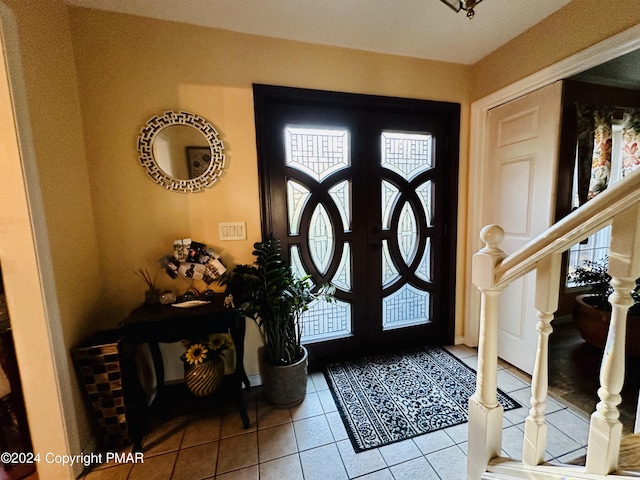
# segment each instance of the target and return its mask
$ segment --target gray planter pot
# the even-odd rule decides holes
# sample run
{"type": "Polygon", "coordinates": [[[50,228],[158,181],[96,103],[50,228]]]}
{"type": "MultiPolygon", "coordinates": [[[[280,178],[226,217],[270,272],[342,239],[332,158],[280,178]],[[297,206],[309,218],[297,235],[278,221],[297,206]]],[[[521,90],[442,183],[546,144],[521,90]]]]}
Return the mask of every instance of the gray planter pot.
{"type": "Polygon", "coordinates": [[[265,361],[262,364],[263,390],[268,401],[274,406],[278,408],[288,408],[300,404],[306,396],[308,355],[306,348],[302,347],[304,352],[303,358],[295,364],[284,366],[274,366],[265,361]]]}

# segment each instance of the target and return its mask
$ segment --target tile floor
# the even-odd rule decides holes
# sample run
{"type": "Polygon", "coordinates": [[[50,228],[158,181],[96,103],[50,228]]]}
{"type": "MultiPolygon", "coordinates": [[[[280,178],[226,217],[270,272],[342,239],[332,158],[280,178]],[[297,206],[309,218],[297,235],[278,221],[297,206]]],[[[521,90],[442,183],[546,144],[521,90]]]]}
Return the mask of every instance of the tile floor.
{"type": "MultiPolygon", "coordinates": [[[[259,387],[250,389],[245,396],[251,420],[251,428],[243,430],[236,409],[231,406],[194,411],[158,422],[145,439],[144,463],[111,465],[101,464],[80,477],[84,480],[186,479],[247,480],[337,480],[344,479],[391,480],[415,480],[419,479],[464,480],[466,471],[467,424],[447,428],[394,444],[355,454],[323,375],[313,372],[309,377],[307,397],[300,406],[284,410],[274,409],[262,401],[259,387]]],[[[547,460],[568,460],[585,455],[588,432],[588,418],[582,413],[577,413],[549,398],[547,405],[548,435],[547,460]]],[[[519,458],[522,447],[524,421],[528,413],[530,391],[529,378],[507,364],[501,364],[498,374],[499,387],[526,407],[504,412],[503,449],[506,455],[519,458]]],[[[446,347],[471,367],[476,369],[477,355],[475,350],[464,346],[446,347]]]]}

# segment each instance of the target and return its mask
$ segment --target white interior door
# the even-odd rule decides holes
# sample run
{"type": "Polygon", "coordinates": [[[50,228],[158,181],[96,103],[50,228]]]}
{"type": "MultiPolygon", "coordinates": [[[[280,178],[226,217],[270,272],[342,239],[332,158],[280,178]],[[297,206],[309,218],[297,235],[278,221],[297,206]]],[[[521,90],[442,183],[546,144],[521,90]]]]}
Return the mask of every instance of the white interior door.
{"type": "MultiPolygon", "coordinates": [[[[562,83],[558,82],[491,110],[489,114],[489,163],[484,190],[487,200],[484,214],[485,224],[498,224],[505,230],[505,237],[501,247],[509,255],[550,226],[553,220],[556,194],[557,156],[560,125],[562,83]]],[[[501,295],[499,310],[498,343],[498,357],[528,373],[532,373],[537,343],[536,312],[534,306],[535,272],[513,282],[501,295]]]]}

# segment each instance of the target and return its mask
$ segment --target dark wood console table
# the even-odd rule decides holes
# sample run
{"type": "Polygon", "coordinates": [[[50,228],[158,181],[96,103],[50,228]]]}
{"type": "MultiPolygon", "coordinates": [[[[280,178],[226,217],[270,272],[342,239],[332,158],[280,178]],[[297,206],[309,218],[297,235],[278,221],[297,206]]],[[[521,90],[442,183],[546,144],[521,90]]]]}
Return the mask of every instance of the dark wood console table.
{"type": "Polygon", "coordinates": [[[119,325],[125,330],[126,342],[123,380],[129,391],[128,422],[134,450],[142,451],[142,439],[145,432],[148,409],[145,392],[137,377],[134,357],[139,344],[146,342],[149,346],[156,374],[157,388],[156,398],[161,394],[164,384],[164,367],[159,343],[172,343],[187,339],[197,339],[212,333],[230,333],[233,340],[236,354],[236,367],[233,376],[233,385],[236,392],[237,405],[244,428],[248,428],[250,423],[244,403],[242,388],[243,383],[248,389],[250,385],[245,372],[243,361],[244,356],[245,318],[236,311],[222,307],[222,295],[218,295],[211,303],[191,308],[181,308],[169,305],[155,304],[145,304],[132,311],[119,325]]]}

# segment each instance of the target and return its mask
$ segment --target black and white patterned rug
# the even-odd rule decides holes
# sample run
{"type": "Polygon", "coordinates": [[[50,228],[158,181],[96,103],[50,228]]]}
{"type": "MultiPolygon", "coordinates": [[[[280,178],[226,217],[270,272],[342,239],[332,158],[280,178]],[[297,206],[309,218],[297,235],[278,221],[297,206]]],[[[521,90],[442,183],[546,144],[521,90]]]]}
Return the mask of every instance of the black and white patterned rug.
{"type": "MultiPolygon", "coordinates": [[[[421,349],[389,354],[369,356],[361,359],[336,363],[326,366],[325,376],[355,450],[359,452],[414,437],[425,433],[467,422],[468,418],[468,399],[475,392],[476,372],[441,347],[426,347],[421,349]]],[[[499,390],[498,399],[506,411],[522,406],[499,390]]]]}

